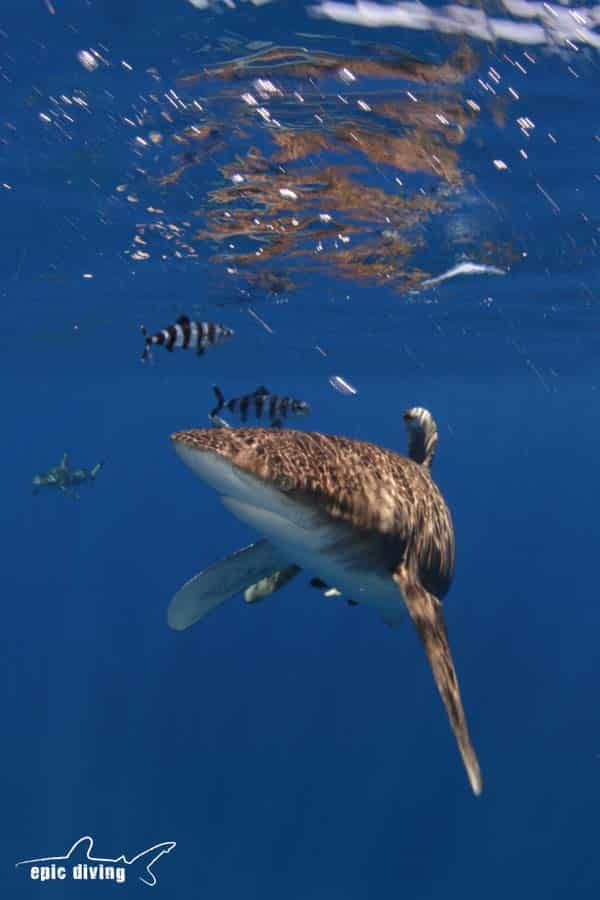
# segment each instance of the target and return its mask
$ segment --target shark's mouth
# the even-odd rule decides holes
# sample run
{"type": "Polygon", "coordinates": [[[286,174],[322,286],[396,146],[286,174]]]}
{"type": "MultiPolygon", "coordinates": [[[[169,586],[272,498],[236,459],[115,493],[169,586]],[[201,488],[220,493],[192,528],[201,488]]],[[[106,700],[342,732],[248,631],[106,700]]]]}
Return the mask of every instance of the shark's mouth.
{"type": "MultiPolygon", "coordinates": [[[[238,518],[248,524],[280,546],[284,546],[288,555],[294,547],[307,545],[312,552],[317,552],[324,544],[316,538],[320,531],[318,513],[311,507],[293,499],[278,488],[254,475],[247,473],[223,456],[213,451],[199,450],[183,443],[175,443],[178,454],[194,473],[218,493],[224,505],[238,518]]],[[[287,556],[293,562],[293,556],[287,556]]]]}
{"type": "Polygon", "coordinates": [[[200,450],[181,442],[175,442],[175,448],[179,456],[197,476],[217,492],[225,504],[237,516],[238,512],[234,505],[228,505],[236,501],[241,504],[239,517],[248,522],[248,509],[245,513],[241,506],[265,512],[271,512],[283,520],[290,519],[302,529],[314,528],[316,513],[310,506],[294,500],[276,486],[263,480],[257,476],[246,472],[221,454],[211,450],[200,450]]]}
{"type": "Polygon", "coordinates": [[[379,607],[399,604],[399,595],[392,581],[390,567],[383,544],[367,534],[363,535],[340,521],[336,521],[310,503],[292,497],[272,484],[242,470],[225,457],[213,451],[197,449],[183,443],[175,443],[179,455],[198,477],[217,491],[224,506],[238,518],[269,540],[289,563],[294,563],[305,570],[344,591],[347,595],[379,607]]]}

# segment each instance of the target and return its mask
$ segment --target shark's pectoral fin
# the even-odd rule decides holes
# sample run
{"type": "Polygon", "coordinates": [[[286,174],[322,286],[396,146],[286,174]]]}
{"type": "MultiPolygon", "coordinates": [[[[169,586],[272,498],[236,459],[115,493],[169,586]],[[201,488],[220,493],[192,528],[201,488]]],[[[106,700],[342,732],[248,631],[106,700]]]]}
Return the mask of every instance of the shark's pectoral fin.
{"type": "Polygon", "coordinates": [[[283,569],[276,571],[247,588],[244,594],[244,598],[247,603],[254,603],[279,590],[283,587],[301,571],[299,566],[293,564],[283,569]]]}
{"type": "Polygon", "coordinates": [[[224,601],[273,573],[285,568],[290,562],[266,540],[262,540],[245,548],[214,564],[191,579],[182,587],[172,599],[168,609],[167,619],[170,627],[176,630],[184,630],[204,617],[224,601]]]}
{"type": "Polygon", "coordinates": [[[431,667],[436,684],[446,709],[473,792],[478,796],[482,790],[482,780],[477,757],[470,740],[466,719],[462,704],[458,681],[453,662],[443,615],[441,602],[423,588],[405,567],[401,565],[394,575],[394,580],[399,588],[410,616],[422,642],[431,667]]]}

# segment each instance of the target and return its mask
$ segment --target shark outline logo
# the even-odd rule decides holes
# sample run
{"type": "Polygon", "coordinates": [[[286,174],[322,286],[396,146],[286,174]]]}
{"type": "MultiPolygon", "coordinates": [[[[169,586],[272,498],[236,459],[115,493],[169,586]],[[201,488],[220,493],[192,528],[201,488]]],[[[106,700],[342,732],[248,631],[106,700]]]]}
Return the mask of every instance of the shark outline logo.
{"type": "Polygon", "coordinates": [[[171,852],[176,847],[176,842],[172,841],[162,842],[144,850],[128,860],[124,854],[116,858],[103,858],[91,856],[91,851],[94,845],[94,839],[89,835],[85,835],[76,841],[64,856],[60,856],[23,860],[16,863],[15,867],[38,864],[63,862],[71,860],[75,852],[79,850],[84,852],[83,859],[86,863],[106,863],[128,867],[136,863],[143,858],[153,854],[144,867],[144,871],[151,880],[147,880],[143,874],[137,874],[138,879],[147,885],[152,887],[157,884],[158,880],[151,868],[162,856],[171,852]],[[87,842],[87,850],[83,851],[83,846],[87,842]]]}

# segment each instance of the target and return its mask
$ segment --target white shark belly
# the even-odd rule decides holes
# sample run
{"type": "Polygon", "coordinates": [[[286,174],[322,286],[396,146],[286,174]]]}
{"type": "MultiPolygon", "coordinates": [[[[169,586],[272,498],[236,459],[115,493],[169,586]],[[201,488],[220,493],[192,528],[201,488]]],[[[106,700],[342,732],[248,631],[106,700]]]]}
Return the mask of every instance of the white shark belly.
{"type": "Polygon", "coordinates": [[[382,566],[377,568],[361,567],[359,556],[351,567],[343,550],[343,526],[333,522],[317,524],[316,515],[307,523],[305,509],[286,498],[280,510],[267,507],[228,496],[221,496],[222,503],[238,518],[251,526],[267,538],[285,556],[312,575],[339,589],[344,595],[358,602],[373,606],[389,619],[403,616],[404,608],[401,596],[389,573],[382,566]],[[341,548],[340,552],[330,549],[339,543],[341,548]],[[298,506],[297,519],[294,513],[293,506],[298,506]]]}
{"type": "Polygon", "coordinates": [[[361,564],[360,552],[349,564],[347,549],[348,537],[343,524],[318,515],[317,511],[288,497],[283,491],[244,472],[219,454],[209,451],[199,451],[179,443],[176,448],[183,461],[205,482],[216,490],[225,506],[238,518],[253,527],[276,547],[293,563],[341,591],[350,599],[376,607],[389,622],[402,617],[404,612],[403,600],[388,570],[381,564],[373,566],[371,559],[361,564]]]}

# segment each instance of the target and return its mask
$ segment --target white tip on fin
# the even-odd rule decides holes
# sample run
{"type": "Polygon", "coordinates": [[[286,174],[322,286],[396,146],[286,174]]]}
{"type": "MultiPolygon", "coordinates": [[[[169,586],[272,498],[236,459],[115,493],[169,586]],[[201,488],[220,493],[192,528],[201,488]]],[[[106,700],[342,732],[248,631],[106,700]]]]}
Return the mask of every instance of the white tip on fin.
{"type": "Polygon", "coordinates": [[[264,578],[285,567],[289,562],[266,540],[261,540],[243,549],[212,565],[186,582],[173,598],[168,608],[167,619],[169,626],[176,630],[183,630],[200,620],[226,600],[264,578]]]}

